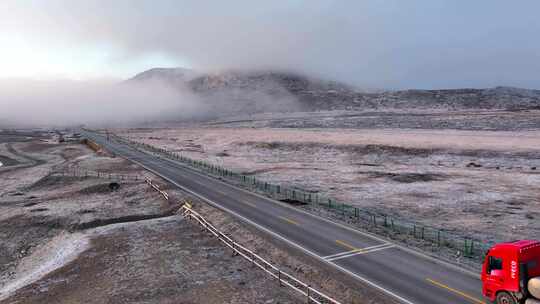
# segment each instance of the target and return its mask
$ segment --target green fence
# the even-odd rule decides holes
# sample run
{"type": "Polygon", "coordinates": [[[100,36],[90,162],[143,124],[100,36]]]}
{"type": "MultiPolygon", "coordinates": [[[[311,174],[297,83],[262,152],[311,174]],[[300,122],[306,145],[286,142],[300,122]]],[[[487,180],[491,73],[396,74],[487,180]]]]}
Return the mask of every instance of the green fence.
{"type": "Polygon", "coordinates": [[[385,214],[368,211],[336,200],[318,193],[269,183],[248,175],[244,175],[204,161],[196,160],[159,148],[146,144],[136,142],[117,137],[115,138],[132,146],[143,148],[148,151],[154,152],[183,163],[195,169],[234,183],[250,190],[264,194],[274,199],[308,207],[322,209],[351,224],[362,225],[374,231],[391,237],[412,240],[424,247],[429,246],[435,252],[446,249],[447,253],[453,253],[453,258],[461,263],[477,268],[490,245],[477,240],[456,235],[445,230],[390,216],[385,214]]]}

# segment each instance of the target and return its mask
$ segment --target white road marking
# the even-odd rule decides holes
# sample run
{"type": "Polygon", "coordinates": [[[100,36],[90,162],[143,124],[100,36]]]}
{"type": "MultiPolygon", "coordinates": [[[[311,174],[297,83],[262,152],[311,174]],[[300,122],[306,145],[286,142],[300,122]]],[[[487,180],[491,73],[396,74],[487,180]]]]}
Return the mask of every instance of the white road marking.
{"type": "Polygon", "coordinates": [[[323,259],[330,259],[338,256],[345,255],[358,252],[372,249],[389,245],[392,245],[389,243],[383,243],[385,244],[381,244],[373,246],[362,248],[357,248],[349,251],[343,252],[341,252],[327,256],[323,257],[323,259]]]}
{"type": "Polygon", "coordinates": [[[388,244],[385,246],[380,246],[382,247],[375,248],[368,250],[362,250],[346,255],[339,256],[328,259],[326,260],[329,261],[333,261],[337,260],[354,256],[359,255],[361,255],[377,251],[391,248],[396,247],[392,244],[388,244]]]}

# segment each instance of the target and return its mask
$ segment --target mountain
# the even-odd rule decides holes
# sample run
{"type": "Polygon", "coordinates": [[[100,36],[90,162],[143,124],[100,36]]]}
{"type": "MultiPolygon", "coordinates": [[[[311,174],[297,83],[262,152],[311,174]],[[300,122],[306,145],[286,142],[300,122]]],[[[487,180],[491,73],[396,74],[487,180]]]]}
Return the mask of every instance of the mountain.
{"type": "Polygon", "coordinates": [[[173,85],[183,85],[193,79],[199,76],[199,73],[195,72],[194,70],[182,68],[153,68],[146,71],[140,73],[128,80],[132,82],[153,81],[165,81],[173,85]]]}
{"type": "Polygon", "coordinates": [[[532,90],[508,87],[481,89],[408,90],[371,92],[365,92],[342,83],[314,78],[296,73],[276,71],[228,71],[213,73],[202,73],[180,68],[169,69],[165,68],[155,68],[139,74],[128,81],[163,81],[181,89],[186,89],[200,98],[202,103],[218,116],[243,113],[310,111],[334,110],[391,109],[496,109],[517,110],[540,109],[540,90],[532,90]]]}
{"type": "Polygon", "coordinates": [[[350,86],[336,82],[307,77],[296,73],[266,71],[252,72],[230,71],[228,72],[203,76],[194,79],[190,82],[190,86],[196,93],[204,95],[225,95],[237,100],[249,98],[255,94],[264,96],[270,103],[283,103],[284,99],[294,100],[295,110],[324,110],[336,108],[340,108],[347,105],[358,92],[358,91],[350,86]]]}

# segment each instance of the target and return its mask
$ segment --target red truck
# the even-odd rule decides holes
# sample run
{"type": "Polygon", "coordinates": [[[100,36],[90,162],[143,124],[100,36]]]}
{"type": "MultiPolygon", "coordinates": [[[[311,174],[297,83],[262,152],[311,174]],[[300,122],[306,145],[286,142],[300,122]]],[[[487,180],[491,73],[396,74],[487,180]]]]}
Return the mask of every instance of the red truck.
{"type": "Polygon", "coordinates": [[[497,244],[490,249],[487,253],[483,264],[481,277],[483,286],[483,295],[492,302],[498,304],[540,304],[540,241],[530,240],[520,240],[511,242],[497,244]]]}

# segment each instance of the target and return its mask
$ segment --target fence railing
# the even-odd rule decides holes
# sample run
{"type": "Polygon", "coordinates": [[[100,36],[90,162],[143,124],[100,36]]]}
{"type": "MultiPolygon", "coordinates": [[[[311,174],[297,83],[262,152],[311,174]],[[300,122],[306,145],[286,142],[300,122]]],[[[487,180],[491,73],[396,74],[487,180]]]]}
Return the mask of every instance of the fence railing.
{"type": "Polygon", "coordinates": [[[160,189],[160,186],[152,181],[150,178],[145,178],[145,182],[151,187],[159,193],[165,200],[169,201],[169,196],[167,192],[160,189]]]}
{"type": "Polygon", "coordinates": [[[279,286],[285,286],[290,288],[301,294],[306,299],[306,303],[315,303],[319,304],[326,303],[341,304],[338,301],[320,292],[293,276],[283,271],[279,268],[270,263],[252,251],[241,245],[220,231],[202,216],[191,208],[190,204],[184,204],[179,211],[183,216],[192,218],[208,231],[236,253],[246,259],[253,265],[261,269],[278,281],[279,286]]]}
{"type": "MultiPolygon", "coordinates": [[[[237,254],[243,257],[256,266],[278,280],[280,286],[287,286],[298,292],[306,298],[306,303],[312,303],[321,304],[325,303],[338,304],[342,303],[320,292],[291,275],[282,271],[278,268],[250,250],[236,242],[231,238],[220,231],[202,216],[192,209],[191,203],[184,202],[178,212],[184,216],[194,219],[203,227],[237,254]]],[[[145,182],[162,196],[165,200],[169,201],[169,196],[167,192],[161,189],[159,185],[155,183],[149,178],[145,178],[145,182]]]]}
{"type": "Polygon", "coordinates": [[[95,152],[98,152],[103,149],[102,148],[99,144],[95,143],[95,142],[88,139],[84,139],[83,142],[85,144],[91,149],[95,152]]]}
{"type": "Polygon", "coordinates": [[[261,193],[275,200],[285,201],[302,208],[319,213],[323,210],[332,216],[351,224],[396,239],[406,241],[413,246],[425,249],[429,247],[431,253],[438,254],[454,262],[475,268],[479,267],[487,250],[492,245],[473,238],[455,234],[447,230],[430,226],[378,212],[362,209],[321,194],[296,188],[288,187],[263,181],[249,175],[239,173],[204,161],[191,159],[178,153],[175,153],[143,143],[137,142],[115,135],[115,139],[143,151],[156,153],[187,165],[196,170],[243,187],[251,191],[261,193]]]}
{"type": "Polygon", "coordinates": [[[143,177],[135,174],[122,174],[99,171],[88,170],[80,168],[68,168],[64,169],[54,169],[50,171],[50,175],[65,176],[75,177],[79,177],[83,178],[88,177],[101,178],[115,180],[143,180],[143,177]]]}

